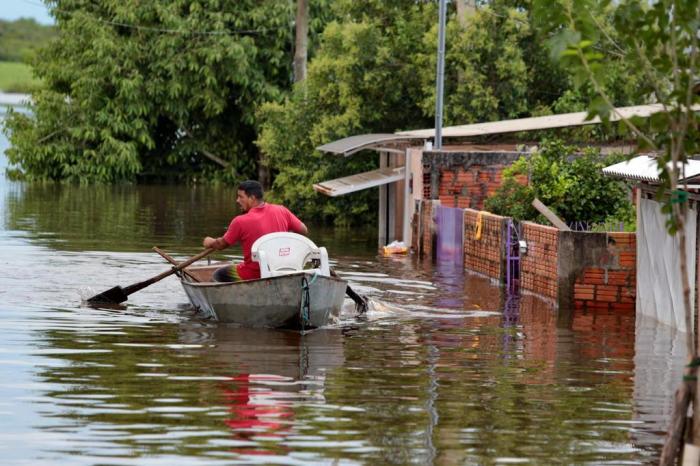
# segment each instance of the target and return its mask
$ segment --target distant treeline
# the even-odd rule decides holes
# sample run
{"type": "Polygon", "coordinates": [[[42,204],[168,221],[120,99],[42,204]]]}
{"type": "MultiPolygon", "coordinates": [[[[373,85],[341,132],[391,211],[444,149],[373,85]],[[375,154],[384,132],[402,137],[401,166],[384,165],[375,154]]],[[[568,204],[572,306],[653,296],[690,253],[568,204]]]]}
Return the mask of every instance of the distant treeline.
{"type": "Polygon", "coordinates": [[[42,25],[31,19],[24,18],[13,21],[0,20],[0,61],[21,62],[26,62],[36,53],[38,49],[46,45],[52,37],[56,36],[56,29],[52,26],[42,25]]]}

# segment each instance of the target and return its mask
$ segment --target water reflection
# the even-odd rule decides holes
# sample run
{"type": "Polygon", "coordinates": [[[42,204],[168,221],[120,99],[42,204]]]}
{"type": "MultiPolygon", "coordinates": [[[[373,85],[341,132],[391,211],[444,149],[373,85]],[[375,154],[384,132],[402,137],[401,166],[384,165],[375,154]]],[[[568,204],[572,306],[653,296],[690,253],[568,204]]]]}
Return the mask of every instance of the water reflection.
{"type": "Polygon", "coordinates": [[[489,280],[444,263],[417,262],[412,256],[376,257],[375,230],[312,229],[313,240],[328,247],[337,270],[358,290],[372,296],[373,310],[361,320],[349,313],[339,326],[307,334],[234,328],[198,320],[176,279],[168,279],[133,295],[123,310],[97,310],[79,307],[79,288],[90,285],[97,291],[142,280],[163,270],[162,259],[149,251],[155,243],[182,257],[197,250],[202,236],[226,225],[233,213],[233,191],[223,187],[148,186],[90,187],[12,183],[0,178],[0,398],[0,444],[4,464],[156,465],[163,464],[476,464],[506,462],[651,464],[657,459],[684,355],[683,336],[653,322],[635,322],[632,313],[575,312],[570,326],[561,327],[552,304],[529,295],[514,300],[489,280]]]}

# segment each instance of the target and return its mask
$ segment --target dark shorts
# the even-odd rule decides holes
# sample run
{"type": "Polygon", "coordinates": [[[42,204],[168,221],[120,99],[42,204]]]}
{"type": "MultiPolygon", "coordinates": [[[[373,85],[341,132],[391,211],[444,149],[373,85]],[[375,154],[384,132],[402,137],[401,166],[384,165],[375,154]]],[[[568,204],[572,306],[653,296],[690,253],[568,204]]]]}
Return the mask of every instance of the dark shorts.
{"type": "Polygon", "coordinates": [[[219,282],[232,282],[241,281],[240,277],[237,270],[236,265],[227,265],[229,266],[220,267],[214,272],[213,277],[214,281],[219,282]]]}

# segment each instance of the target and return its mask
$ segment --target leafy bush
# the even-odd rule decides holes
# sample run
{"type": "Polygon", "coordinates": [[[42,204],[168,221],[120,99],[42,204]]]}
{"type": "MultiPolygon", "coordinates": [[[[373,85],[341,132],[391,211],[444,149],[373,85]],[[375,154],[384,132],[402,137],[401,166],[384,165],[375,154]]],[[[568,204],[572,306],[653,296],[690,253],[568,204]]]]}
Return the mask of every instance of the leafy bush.
{"type": "Polygon", "coordinates": [[[542,221],[543,219],[531,205],[535,196],[567,222],[575,221],[605,224],[624,222],[627,226],[634,225],[634,212],[629,197],[629,189],[624,182],[603,175],[602,168],[625,159],[621,154],[602,156],[596,148],[586,148],[579,155],[576,147],[568,146],[557,140],[550,140],[543,143],[539,150],[527,157],[523,156],[510,167],[503,171],[504,182],[494,195],[486,201],[485,208],[500,215],[509,216],[519,220],[542,221]]]}

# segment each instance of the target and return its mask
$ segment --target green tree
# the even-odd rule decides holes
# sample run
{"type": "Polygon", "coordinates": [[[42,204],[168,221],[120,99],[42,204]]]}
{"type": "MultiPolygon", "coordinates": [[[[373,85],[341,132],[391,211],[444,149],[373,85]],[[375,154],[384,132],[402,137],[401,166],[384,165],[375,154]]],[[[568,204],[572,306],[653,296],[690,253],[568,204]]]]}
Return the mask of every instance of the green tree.
{"type": "MultiPolygon", "coordinates": [[[[29,179],[60,179],[106,182],[129,180],[142,176],[169,174],[179,178],[215,175],[219,177],[255,176],[258,152],[255,146],[255,109],[261,102],[278,100],[291,83],[292,5],[274,0],[223,2],[216,0],[166,0],[155,2],[108,0],[93,2],[82,0],[65,0],[49,3],[57,22],[58,36],[34,63],[37,75],[45,81],[46,88],[34,94],[33,114],[13,113],[6,126],[13,145],[7,154],[10,161],[20,168],[20,174],[29,179]]],[[[321,26],[313,21],[311,28],[321,26]]]]}
{"type": "MultiPolygon", "coordinates": [[[[590,102],[589,113],[607,119],[614,111],[614,102],[602,83],[609,68],[609,51],[613,50],[633,67],[642,71],[644,76],[642,91],[660,104],[657,112],[647,119],[623,119],[623,124],[638,140],[640,149],[658,151],[657,159],[662,185],[658,196],[668,217],[668,232],[679,237],[679,264],[682,280],[686,327],[692,330],[694,317],[690,299],[685,226],[688,206],[686,193],[678,190],[680,170],[686,160],[700,151],[697,110],[700,99],[695,86],[700,75],[698,45],[700,30],[700,3],[696,0],[624,0],[617,2],[594,0],[560,0],[554,1],[535,0],[536,11],[543,24],[552,34],[551,44],[554,55],[571,68],[579,83],[587,83],[595,89],[597,97],[590,102]],[[596,19],[603,15],[611,19],[618,36],[612,38],[596,19]]],[[[673,464],[679,454],[683,427],[692,389],[687,379],[679,388],[678,401],[661,460],[661,464],[673,464]]],[[[691,332],[687,339],[689,359],[698,361],[697,328],[694,336],[691,332]]],[[[692,444],[700,448],[700,414],[693,415],[692,444]]],[[[700,391],[695,386],[694,413],[700,405],[700,391]]],[[[690,364],[687,375],[694,376],[697,370],[690,364]]]]}
{"type": "Polygon", "coordinates": [[[367,223],[367,215],[372,209],[374,192],[362,192],[334,199],[322,198],[312,190],[312,183],[377,167],[375,154],[356,155],[343,160],[314,152],[314,148],[323,143],[363,132],[391,132],[399,128],[429,125],[429,121],[415,103],[420,92],[420,83],[411,62],[412,51],[433,20],[435,5],[418,2],[408,5],[403,2],[362,2],[341,1],[334,4],[335,16],[341,20],[329,24],[324,31],[316,56],[310,61],[306,80],[297,84],[292,93],[283,103],[268,103],[260,109],[261,128],[258,143],[275,175],[273,189],[276,199],[292,206],[306,216],[346,223],[353,219],[367,223]]]}

